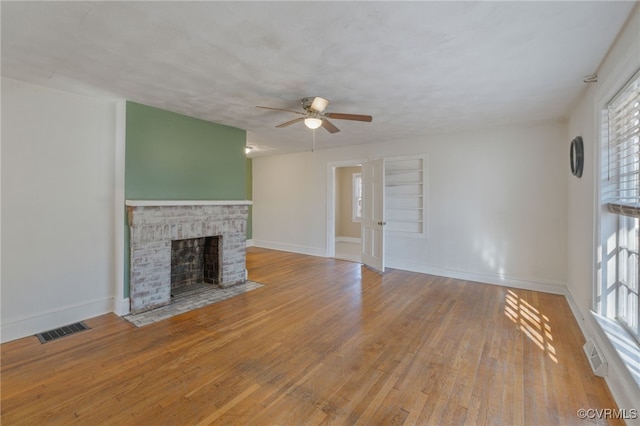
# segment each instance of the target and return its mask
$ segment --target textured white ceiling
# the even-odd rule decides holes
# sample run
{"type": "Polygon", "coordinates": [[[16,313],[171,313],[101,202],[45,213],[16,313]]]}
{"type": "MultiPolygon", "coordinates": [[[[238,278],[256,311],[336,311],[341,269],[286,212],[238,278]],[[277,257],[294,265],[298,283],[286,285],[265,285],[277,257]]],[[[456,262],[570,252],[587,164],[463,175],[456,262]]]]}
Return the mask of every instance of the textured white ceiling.
{"type": "Polygon", "coordinates": [[[181,2],[1,2],[2,76],[83,94],[118,97],[247,130],[248,145],[255,146],[254,156],[309,150],[313,134],[300,123],[280,130],[273,126],[296,117],[288,113],[257,109],[257,105],[299,110],[302,97],[321,96],[332,100],[326,111],[374,115],[373,123],[332,120],[343,131],[332,135],[322,129],[316,130],[316,149],[421,137],[429,134],[565,117],[584,85],[582,79],[596,70],[636,2],[181,2]]]}

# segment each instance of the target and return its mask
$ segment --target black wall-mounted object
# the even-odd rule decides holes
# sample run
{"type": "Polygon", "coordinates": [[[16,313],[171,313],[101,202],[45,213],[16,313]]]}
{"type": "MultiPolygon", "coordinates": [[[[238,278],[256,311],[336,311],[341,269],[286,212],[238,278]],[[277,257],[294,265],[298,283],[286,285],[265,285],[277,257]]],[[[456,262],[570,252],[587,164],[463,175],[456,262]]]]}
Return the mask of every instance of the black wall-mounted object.
{"type": "Polygon", "coordinates": [[[582,136],[578,136],[571,141],[570,150],[570,165],[572,174],[577,177],[580,178],[582,175],[584,163],[584,146],[582,136]]]}

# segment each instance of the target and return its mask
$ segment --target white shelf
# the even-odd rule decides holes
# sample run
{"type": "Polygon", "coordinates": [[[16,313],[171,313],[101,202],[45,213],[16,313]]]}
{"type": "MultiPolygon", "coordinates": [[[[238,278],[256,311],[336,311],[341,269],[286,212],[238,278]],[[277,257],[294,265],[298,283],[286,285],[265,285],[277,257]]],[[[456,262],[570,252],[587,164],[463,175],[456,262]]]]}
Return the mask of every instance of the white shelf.
{"type": "Polygon", "coordinates": [[[401,170],[387,170],[386,169],[385,174],[388,175],[407,174],[410,173],[422,172],[422,169],[405,169],[401,170]]]}
{"type": "Polygon", "coordinates": [[[385,205],[385,220],[387,224],[387,231],[391,234],[408,237],[426,237],[426,173],[425,156],[412,156],[410,157],[385,158],[385,197],[388,201],[385,205]]]}
{"type": "Polygon", "coordinates": [[[409,182],[399,182],[389,183],[384,186],[391,187],[402,186],[417,185],[421,185],[424,183],[421,181],[413,181],[409,182]]]}

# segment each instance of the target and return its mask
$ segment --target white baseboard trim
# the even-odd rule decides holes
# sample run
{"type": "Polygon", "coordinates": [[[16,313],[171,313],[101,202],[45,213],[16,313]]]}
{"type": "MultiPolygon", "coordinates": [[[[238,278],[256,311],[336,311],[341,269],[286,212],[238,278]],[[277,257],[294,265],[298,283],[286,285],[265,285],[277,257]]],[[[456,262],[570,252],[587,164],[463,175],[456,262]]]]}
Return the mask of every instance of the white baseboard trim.
{"type": "Polygon", "coordinates": [[[253,239],[253,246],[257,247],[296,253],[322,257],[326,257],[326,253],[324,248],[310,247],[284,243],[272,242],[253,239]]]}
{"type": "Polygon", "coordinates": [[[253,239],[249,239],[247,240],[246,241],[246,247],[250,247],[254,246],[254,244],[253,239]]]}
{"type": "Polygon", "coordinates": [[[404,260],[391,258],[386,260],[386,266],[390,268],[398,269],[427,274],[440,276],[457,279],[482,283],[537,291],[554,294],[565,295],[566,283],[563,282],[541,281],[517,278],[513,277],[489,274],[460,271],[447,268],[412,262],[408,262],[404,260]]]}
{"type": "Polygon", "coordinates": [[[362,239],[360,238],[354,237],[338,236],[334,239],[336,243],[342,242],[349,243],[362,244],[362,239]]]}
{"type": "Polygon", "coordinates": [[[568,287],[566,287],[564,296],[574,316],[585,339],[588,334],[585,323],[585,317],[582,313],[574,299],[573,296],[568,287]]]}
{"type": "Polygon", "coordinates": [[[8,320],[2,322],[0,334],[0,341],[2,343],[43,332],[97,316],[112,312],[114,304],[114,298],[106,298],[100,299],[92,300],[51,310],[36,314],[8,320]]]}
{"type": "Polygon", "coordinates": [[[121,316],[128,315],[130,312],[130,300],[129,298],[125,298],[123,299],[115,299],[114,302],[114,308],[113,312],[117,315],[121,316]]]}
{"type": "MultiPolygon", "coordinates": [[[[472,273],[434,266],[420,263],[410,262],[400,259],[386,259],[386,266],[390,268],[446,277],[451,278],[482,283],[543,292],[553,294],[566,295],[566,283],[562,282],[542,281],[529,280],[512,277],[477,273],[472,273]]],[[[258,240],[253,240],[254,246],[264,248],[317,256],[322,257],[327,257],[324,249],[258,240]]]]}

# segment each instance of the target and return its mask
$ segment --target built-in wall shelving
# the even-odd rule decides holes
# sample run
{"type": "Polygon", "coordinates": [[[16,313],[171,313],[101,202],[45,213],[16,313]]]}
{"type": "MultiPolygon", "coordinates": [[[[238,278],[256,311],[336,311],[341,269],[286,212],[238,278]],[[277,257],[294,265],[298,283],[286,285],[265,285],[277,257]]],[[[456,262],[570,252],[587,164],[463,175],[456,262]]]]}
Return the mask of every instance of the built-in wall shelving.
{"type": "Polygon", "coordinates": [[[386,231],[398,235],[420,237],[426,237],[427,233],[426,194],[426,158],[422,156],[413,156],[409,157],[394,157],[385,159],[385,211],[386,231]]]}

